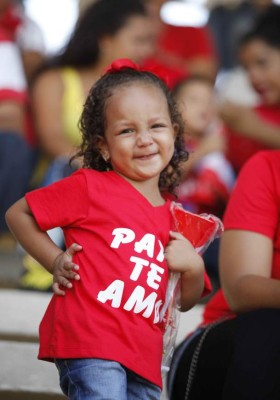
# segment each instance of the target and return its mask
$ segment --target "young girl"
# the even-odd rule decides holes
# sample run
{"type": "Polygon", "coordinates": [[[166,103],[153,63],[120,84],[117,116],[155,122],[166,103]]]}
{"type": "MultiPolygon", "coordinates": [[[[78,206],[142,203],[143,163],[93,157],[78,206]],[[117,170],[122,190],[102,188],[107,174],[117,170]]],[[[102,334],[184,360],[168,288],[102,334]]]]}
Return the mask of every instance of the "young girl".
{"type": "Polygon", "coordinates": [[[179,178],[179,164],[185,157],[181,138],[183,130],[179,113],[165,84],[155,75],[140,68],[128,60],[122,61],[114,62],[106,73],[95,84],[88,95],[81,118],[83,141],[78,157],[83,157],[84,167],[69,177],[49,186],[29,193],[10,208],[7,213],[7,221],[12,231],[22,246],[50,272],[54,274],[54,294],[40,326],[40,343],[39,358],[55,362],[59,371],[62,391],[71,399],[160,399],[163,322],[159,320],[159,314],[165,298],[169,270],[181,273],[181,310],[187,310],[194,305],[202,294],[204,268],[202,260],[187,239],[172,230],[172,220],[170,210],[170,200],[163,198],[163,192],[172,192],[179,178]],[[63,227],[67,249],[64,253],[49,238],[45,231],[56,226],[63,227]],[[72,286],[70,279],[76,280],[72,286]]]}

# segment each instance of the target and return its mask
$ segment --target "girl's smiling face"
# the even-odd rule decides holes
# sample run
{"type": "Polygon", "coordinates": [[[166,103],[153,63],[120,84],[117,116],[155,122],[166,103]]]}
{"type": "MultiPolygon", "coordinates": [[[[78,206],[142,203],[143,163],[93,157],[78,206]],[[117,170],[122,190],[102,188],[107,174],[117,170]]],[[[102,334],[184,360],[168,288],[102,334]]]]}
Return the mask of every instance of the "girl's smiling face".
{"type": "Polygon", "coordinates": [[[102,156],[109,159],[114,171],[132,183],[146,181],[154,179],[158,182],[160,174],[169,163],[172,157],[174,150],[174,143],[177,129],[172,124],[166,99],[160,89],[151,84],[135,83],[120,86],[107,101],[105,116],[105,128],[104,141],[101,145],[102,156]]]}
{"type": "Polygon", "coordinates": [[[254,88],[261,97],[264,104],[275,106],[280,104],[280,49],[271,46],[261,39],[255,39],[240,47],[239,56],[241,62],[248,72],[251,83],[254,88]]]}

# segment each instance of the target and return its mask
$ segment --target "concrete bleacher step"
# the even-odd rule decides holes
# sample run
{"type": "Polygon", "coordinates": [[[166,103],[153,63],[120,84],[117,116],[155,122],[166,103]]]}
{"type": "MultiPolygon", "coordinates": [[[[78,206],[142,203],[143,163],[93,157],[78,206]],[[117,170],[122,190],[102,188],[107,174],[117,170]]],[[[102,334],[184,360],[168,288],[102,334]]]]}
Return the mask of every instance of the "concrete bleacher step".
{"type": "Polygon", "coordinates": [[[39,323],[50,299],[51,295],[47,293],[40,293],[16,290],[4,289],[0,289],[0,352],[1,356],[0,371],[0,399],[11,400],[60,400],[65,399],[61,392],[58,380],[58,374],[54,364],[37,360],[38,346],[38,329],[39,323]]]}
{"type": "Polygon", "coordinates": [[[0,289],[0,339],[34,342],[38,342],[38,329],[40,321],[49,302],[51,297],[51,293],[43,293],[13,289],[0,289]]]}
{"type": "MultiPolygon", "coordinates": [[[[58,374],[54,364],[37,360],[38,346],[38,330],[39,324],[50,300],[52,294],[27,291],[15,289],[2,289],[0,291],[0,352],[2,361],[0,364],[0,399],[11,400],[61,400],[65,399],[61,392],[58,381],[58,374]]],[[[200,323],[203,310],[203,305],[199,304],[192,309],[185,313],[180,313],[180,320],[177,338],[177,343],[181,342],[187,334],[193,330],[200,323]]]]}
{"type": "Polygon", "coordinates": [[[57,370],[53,364],[37,360],[38,344],[0,340],[0,352],[2,361],[0,367],[0,397],[6,400],[16,398],[32,400],[32,398],[39,400],[48,399],[57,400],[61,400],[65,399],[59,387],[57,370]]]}
{"type": "Polygon", "coordinates": [[[15,288],[18,286],[18,282],[23,271],[22,263],[21,258],[17,251],[4,251],[4,252],[0,250],[0,288],[15,288]]]}

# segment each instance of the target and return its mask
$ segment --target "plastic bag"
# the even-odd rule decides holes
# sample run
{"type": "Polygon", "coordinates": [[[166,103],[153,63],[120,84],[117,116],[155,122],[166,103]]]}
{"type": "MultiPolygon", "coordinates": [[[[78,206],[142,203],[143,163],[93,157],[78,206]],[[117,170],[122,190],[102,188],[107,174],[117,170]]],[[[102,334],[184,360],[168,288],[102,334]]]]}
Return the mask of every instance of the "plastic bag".
{"type": "MultiPolygon", "coordinates": [[[[202,255],[212,241],[220,236],[223,230],[223,225],[220,219],[213,215],[209,214],[195,214],[185,210],[180,203],[171,202],[171,213],[173,217],[174,226],[173,230],[180,233],[190,241],[199,255],[202,255]]],[[[179,311],[180,305],[180,273],[171,272],[169,277],[165,302],[161,309],[160,316],[165,325],[165,329],[163,341],[164,346],[162,364],[162,373],[168,372],[175,347],[176,336],[178,329],[180,313],[179,311]]],[[[205,272],[205,290],[202,295],[210,294],[211,289],[211,282],[205,272]]]]}

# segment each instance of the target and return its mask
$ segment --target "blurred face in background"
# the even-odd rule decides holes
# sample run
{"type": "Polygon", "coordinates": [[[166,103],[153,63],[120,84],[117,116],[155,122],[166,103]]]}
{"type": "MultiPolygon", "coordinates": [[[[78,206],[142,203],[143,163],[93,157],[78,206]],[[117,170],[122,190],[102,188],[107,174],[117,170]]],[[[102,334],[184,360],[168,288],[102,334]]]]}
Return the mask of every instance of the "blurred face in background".
{"type": "Polygon", "coordinates": [[[102,39],[100,45],[103,54],[108,57],[108,64],[118,58],[128,58],[138,63],[140,63],[154,52],[154,46],[153,33],[151,21],[148,17],[137,15],[129,17],[124,27],[120,29],[117,33],[112,36],[107,36],[102,39]]]}
{"type": "Polygon", "coordinates": [[[199,137],[204,135],[211,122],[215,116],[214,94],[212,85],[206,81],[195,81],[197,80],[188,82],[180,89],[176,98],[186,126],[186,131],[192,136],[199,137]]]}
{"type": "Polygon", "coordinates": [[[263,103],[272,106],[280,104],[280,48],[273,47],[261,39],[253,39],[249,43],[243,44],[239,51],[239,57],[240,61],[247,71],[249,75],[250,80],[253,87],[260,96],[263,103]]]}

